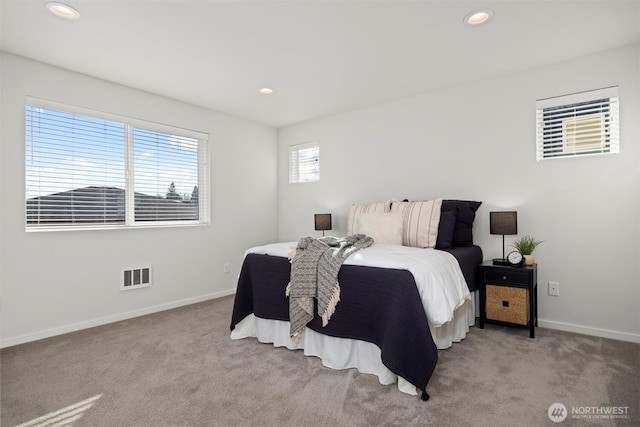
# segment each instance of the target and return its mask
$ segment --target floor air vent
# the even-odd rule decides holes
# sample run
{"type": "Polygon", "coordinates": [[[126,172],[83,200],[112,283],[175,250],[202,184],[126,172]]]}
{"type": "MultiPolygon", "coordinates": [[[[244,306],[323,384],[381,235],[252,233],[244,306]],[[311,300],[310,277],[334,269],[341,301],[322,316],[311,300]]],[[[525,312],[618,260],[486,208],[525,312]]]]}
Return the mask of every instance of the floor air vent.
{"type": "Polygon", "coordinates": [[[122,271],[121,282],[121,290],[128,290],[142,288],[151,286],[151,266],[145,266],[145,267],[126,269],[122,271]]]}

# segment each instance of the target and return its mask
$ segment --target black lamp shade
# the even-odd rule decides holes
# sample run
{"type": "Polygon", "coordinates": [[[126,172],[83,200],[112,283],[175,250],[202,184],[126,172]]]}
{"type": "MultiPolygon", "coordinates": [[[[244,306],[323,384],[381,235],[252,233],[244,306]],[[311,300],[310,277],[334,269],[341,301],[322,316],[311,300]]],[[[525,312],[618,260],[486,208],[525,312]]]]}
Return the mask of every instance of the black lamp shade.
{"type": "Polygon", "coordinates": [[[314,214],[315,228],[315,230],[321,230],[323,231],[332,229],[332,223],[331,214],[314,214]]]}
{"type": "Polygon", "coordinates": [[[500,212],[490,212],[490,234],[505,235],[513,235],[517,234],[517,211],[502,211],[500,212]]]}

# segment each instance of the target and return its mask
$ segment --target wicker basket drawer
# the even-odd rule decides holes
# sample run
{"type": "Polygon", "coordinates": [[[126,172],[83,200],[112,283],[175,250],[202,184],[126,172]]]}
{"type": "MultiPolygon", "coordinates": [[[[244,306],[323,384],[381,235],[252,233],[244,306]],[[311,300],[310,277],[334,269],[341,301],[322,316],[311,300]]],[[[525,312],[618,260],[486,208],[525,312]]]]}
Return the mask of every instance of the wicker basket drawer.
{"type": "Polygon", "coordinates": [[[523,325],[527,325],[529,321],[529,315],[528,290],[523,288],[518,288],[492,285],[486,284],[486,318],[489,319],[517,324],[523,325]]]}

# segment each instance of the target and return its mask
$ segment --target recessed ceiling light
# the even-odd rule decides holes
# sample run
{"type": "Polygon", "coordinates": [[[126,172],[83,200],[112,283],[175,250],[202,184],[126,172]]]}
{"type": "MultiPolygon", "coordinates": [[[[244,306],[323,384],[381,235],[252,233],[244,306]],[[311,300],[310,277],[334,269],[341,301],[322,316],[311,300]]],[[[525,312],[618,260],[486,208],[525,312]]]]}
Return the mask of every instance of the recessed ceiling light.
{"type": "Polygon", "coordinates": [[[482,24],[492,19],[493,15],[493,10],[478,10],[470,13],[464,18],[464,22],[468,25],[474,26],[482,24]]]}
{"type": "Polygon", "coordinates": [[[65,4],[56,2],[48,2],[45,6],[49,12],[57,16],[65,19],[74,20],[79,19],[80,13],[74,8],[65,4]]]}
{"type": "Polygon", "coordinates": [[[259,89],[259,91],[262,94],[271,94],[275,91],[271,88],[266,87],[259,89]]]}

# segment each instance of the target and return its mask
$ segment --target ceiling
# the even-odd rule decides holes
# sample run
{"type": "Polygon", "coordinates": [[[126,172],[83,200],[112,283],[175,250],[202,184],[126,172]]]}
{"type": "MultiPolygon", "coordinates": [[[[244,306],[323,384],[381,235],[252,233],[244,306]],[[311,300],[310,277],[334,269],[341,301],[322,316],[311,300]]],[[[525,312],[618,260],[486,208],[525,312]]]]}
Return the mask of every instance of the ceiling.
{"type": "Polygon", "coordinates": [[[47,0],[0,0],[0,50],[276,127],[280,127],[320,117],[536,67],[640,41],[640,0],[612,0],[408,1],[301,1],[233,1],[177,0],[169,1],[59,0],[79,10],[81,19],[70,21],[52,16],[44,7],[47,0]],[[462,20],[469,12],[481,8],[494,10],[494,19],[478,28],[465,25],[462,20]],[[259,94],[258,89],[267,86],[276,90],[272,95],[259,94]]]}

